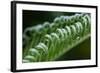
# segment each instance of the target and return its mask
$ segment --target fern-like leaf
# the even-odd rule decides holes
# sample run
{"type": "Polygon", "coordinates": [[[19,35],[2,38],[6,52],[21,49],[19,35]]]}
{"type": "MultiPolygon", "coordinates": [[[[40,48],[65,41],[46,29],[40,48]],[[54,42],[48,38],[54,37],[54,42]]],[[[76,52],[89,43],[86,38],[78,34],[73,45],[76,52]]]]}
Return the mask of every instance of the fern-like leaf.
{"type": "Polygon", "coordinates": [[[51,61],[55,60],[66,52],[67,52],[73,47],[77,45],[81,42],[83,41],[90,36],[90,30],[91,20],[89,15],[87,14],[76,14],[72,16],[64,16],[56,17],[52,23],[46,22],[42,25],[39,24],[39,25],[31,27],[26,28],[23,35],[23,39],[24,43],[23,42],[24,47],[23,52],[23,62],[32,62],[47,61],[51,61]]]}

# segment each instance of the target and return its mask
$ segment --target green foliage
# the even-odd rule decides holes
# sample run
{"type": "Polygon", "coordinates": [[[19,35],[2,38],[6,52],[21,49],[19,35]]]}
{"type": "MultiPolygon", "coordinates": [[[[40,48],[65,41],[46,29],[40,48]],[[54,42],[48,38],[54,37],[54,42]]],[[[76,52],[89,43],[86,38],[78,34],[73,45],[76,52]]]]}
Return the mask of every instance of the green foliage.
{"type": "Polygon", "coordinates": [[[46,22],[42,24],[36,25],[38,26],[28,27],[26,28],[23,35],[23,62],[33,62],[48,61],[52,61],[54,60],[66,52],[70,50],[70,49],[86,39],[86,38],[90,36],[90,24],[91,26],[90,16],[87,14],[76,14],[72,16],[64,16],[56,17],[52,23],[46,22]]]}

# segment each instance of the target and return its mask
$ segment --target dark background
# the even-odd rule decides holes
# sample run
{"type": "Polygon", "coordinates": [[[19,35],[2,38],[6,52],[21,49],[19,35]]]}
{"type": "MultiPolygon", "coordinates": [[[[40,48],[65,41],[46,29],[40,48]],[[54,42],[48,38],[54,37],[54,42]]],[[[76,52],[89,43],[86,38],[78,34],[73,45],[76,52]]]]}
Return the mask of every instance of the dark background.
{"type": "Polygon", "coordinates": [[[66,12],[68,13],[64,12],[58,12],[44,11],[35,11],[27,10],[23,10],[23,30],[28,27],[40,24],[42,24],[47,21],[52,22],[53,22],[53,20],[57,17],[61,16],[62,15],[66,15],[71,16],[69,15],[73,15],[76,13],[70,13],[66,12]]]}
{"type": "MultiPolygon", "coordinates": [[[[23,32],[25,28],[33,26],[40,24],[42,24],[47,21],[51,23],[52,21],[53,23],[54,18],[64,15],[67,16],[73,15],[78,12],[73,13],[71,12],[58,12],[44,11],[35,11],[23,10],[23,32]]],[[[90,50],[91,51],[90,47],[91,49],[90,45],[91,47],[90,42],[91,44],[90,38],[87,39],[83,42],[76,46],[77,47],[71,48],[73,49],[63,55],[59,58],[56,60],[59,61],[63,60],[61,61],[66,60],[75,60],[90,59],[91,57],[90,53],[91,54],[90,50]]]]}

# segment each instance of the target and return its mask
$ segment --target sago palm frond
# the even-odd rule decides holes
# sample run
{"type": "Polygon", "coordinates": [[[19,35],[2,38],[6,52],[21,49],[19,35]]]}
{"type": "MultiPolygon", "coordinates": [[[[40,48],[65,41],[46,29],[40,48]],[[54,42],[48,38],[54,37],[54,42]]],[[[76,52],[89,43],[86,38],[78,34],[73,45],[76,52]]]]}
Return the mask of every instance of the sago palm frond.
{"type": "Polygon", "coordinates": [[[76,14],[72,16],[64,16],[56,17],[52,23],[46,22],[42,24],[40,24],[36,26],[26,28],[23,35],[23,62],[36,62],[47,61],[51,61],[55,60],[66,52],[67,52],[72,48],[80,43],[90,36],[90,31],[91,19],[89,15],[87,14],[76,14]]]}

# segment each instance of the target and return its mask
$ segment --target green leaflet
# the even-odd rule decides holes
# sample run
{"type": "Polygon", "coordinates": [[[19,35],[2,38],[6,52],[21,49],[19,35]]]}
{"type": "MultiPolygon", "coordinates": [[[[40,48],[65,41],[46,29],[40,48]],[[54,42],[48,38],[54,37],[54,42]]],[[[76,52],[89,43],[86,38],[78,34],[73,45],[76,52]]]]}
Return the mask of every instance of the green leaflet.
{"type": "Polygon", "coordinates": [[[29,60],[29,62],[35,62],[36,60],[36,58],[34,56],[28,55],[24,57],[25,60],[24,59],[24,63],[25,61],[26,60],[29,60]]]}
{"type": "Polygon", "coordinates": [[[40,24],[36,26],[26,28],[23,35],[23,62],[27,63],[28,62],[33,62],[50,61],[55,60],[73,47],[83,41],[90,36],[90,30],[91,20],[89,15],[87,14],[76,14],[72,16],[64,16],[56,17],[52,23],[46,22],[42,24],[44,25],[40,24]]]}
{"type": "Polygon", "coordinates": [[[30,49],[28,54],[35,57],[36,59],[36,61],[38,61],[41,55],[38,50],[34,49],[36,48],[32,48],[30,49]]]}

